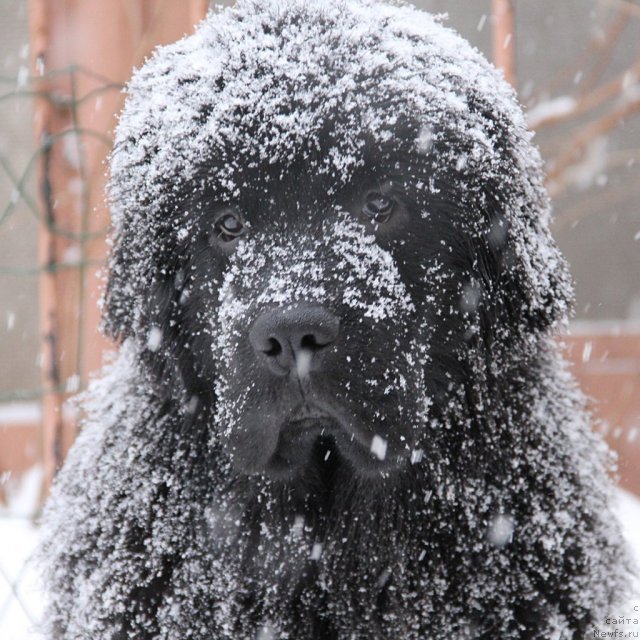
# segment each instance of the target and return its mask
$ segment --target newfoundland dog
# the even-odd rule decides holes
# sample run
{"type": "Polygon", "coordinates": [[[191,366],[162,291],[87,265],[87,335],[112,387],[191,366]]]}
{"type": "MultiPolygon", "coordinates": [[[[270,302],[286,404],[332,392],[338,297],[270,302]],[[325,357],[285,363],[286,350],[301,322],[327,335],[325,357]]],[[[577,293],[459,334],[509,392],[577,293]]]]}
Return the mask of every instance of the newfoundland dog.
{"type": "Polygon", "coordinates": [[[412,8],[369,0],[240,0],[235,7],[210,14],[194,35],[161,49],[133,76],[111,160],[112,250],[104,303],[104,328],[120,342],[119,353],[84,397],[88,417],[53,490],[44,518],[49,637],[58,640],[144,640],[551,639],[581,639],[624,595],[628,559],[610,507],[609,453],[592,431],[582,398],[558,353],[553,334],[566,319],[572,293],[566,266],[548,232],[549,208],[538,154],[512,91],[482,55],[437,20],[412,8]]]}

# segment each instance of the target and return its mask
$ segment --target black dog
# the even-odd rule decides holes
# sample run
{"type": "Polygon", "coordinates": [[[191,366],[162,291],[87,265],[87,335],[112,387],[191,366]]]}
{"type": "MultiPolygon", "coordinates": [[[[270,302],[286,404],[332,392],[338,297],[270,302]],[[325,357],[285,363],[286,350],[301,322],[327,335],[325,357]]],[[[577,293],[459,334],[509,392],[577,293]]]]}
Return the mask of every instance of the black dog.
{"type": "Polygon", "coordinates": [[[280,639],[581,638],[624,593],[627,558],[611,512],[606,447],[592,434],[581,396],[557,354],[551,333],[566,317],[572,293],[566,267],[547,230],[549,211],[539,161],[512,92],[488,63],[460,38],[420,11],[361,0],[247,2],[209,17],[194,36],[161,50],[133,77],[112,160],[113,248],[104,308],[106,331],[123,341],[118,357],[88,394],[86,424],[55,486],[45,518],[49,633],[54,639],[280,639]]]}

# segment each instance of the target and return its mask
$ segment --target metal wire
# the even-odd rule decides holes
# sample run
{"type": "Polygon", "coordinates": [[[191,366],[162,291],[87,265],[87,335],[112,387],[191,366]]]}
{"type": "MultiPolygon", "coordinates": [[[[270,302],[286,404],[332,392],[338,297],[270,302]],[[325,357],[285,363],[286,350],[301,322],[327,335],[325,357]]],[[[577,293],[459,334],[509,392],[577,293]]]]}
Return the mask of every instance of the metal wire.
{"type": "MultiPolygon", "coordinates": [[[[88,195],[90,187],[90,176],[86,166],[86,140],[97,141],[109,148],[112,142],[103,132],[83,127],[78,117],[78,108],[84,103],[104,93],[121,91],[122,86],[75,64],[63,69],[52,70],[42,76],[21,79],[21,87],[16,87],[16,77],[0,76],[0,103],[45,100],[53,105],[70,113],[70,126],[60,132],[44,136],[35,147],[24,165],[18,171],[12,161],[10,149],[0,153],[0,178],[8,180],[8,196],[5,202],[0,202],[0,233],[6,233],[5,242],[11,239],[12,229],[10,223],[26,218],[36,222],[38,233],[44,230],[51,235],[75,242],[79,250],[71,257],[52,256],[51,260],[38,264],[36,256],[29,256],[30,262],[10,263],[5,256],[0,256],[0,285],[8,284],[8,279],[16,278],[31,282],[45,274],[77,274],[79,292],[73,299],[80,320],[78,329],[72,339],[75,344],[76,357],[72,365],[74,379],[82,381],[82,306],[86,297],[84,271],[101,266],[101,262],[87,258],[86,245],[91,241],[105,236],[106,230],[90,231],[89,218],[92,212],[88,195]],[[43,208],[42,199],[38,197],[38,166],[43,154],[49,153],[55,145],[69,141],[73,144],[78,163],[74,170],[80,181],[80,216],[77,228],[66,228],[52,221],[43,208]],[[71,92],[64,96],[36,89],[46,85],[51,79],[59,79],[65,75],[71,92]],[[83,95],[77,93],[77,78],[81,73],[91,78],[100,85],[83,95]]],[[[16,602],[31,627],[37,623],[34,612],[21,592],[30,567],[27,559],[16,572],[9,573],[6,567],[0,566],[0,584],[5,592],[0,598],[0,629],[10,614],[16,615],[16,602]]],[[[47,393],[67,394],[70,390],[64,385],[47,389],[39,385],[31,388],[16,387],[0,393],[0,404],[15,402],[37,402],[47,393]]],[[[0,503],[1,498],[8,473],[0,475],[0,503]]],[[[32,520],[34,513],[27,516],[10,516],[32,520]]],[[[7,432],[0,430],[0,440],[7,437],[7,432]]]]}

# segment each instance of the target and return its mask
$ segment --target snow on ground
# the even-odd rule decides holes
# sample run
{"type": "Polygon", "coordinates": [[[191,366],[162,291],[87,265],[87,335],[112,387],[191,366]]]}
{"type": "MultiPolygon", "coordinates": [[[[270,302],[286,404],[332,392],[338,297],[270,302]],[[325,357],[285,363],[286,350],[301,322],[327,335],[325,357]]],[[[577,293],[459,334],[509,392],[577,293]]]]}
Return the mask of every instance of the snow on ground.
{"type": "Polygon", "coordinates": [[[36,570],[27,562],[38,540],[38,532],[32,518],[38,499],[43,474],[39,468],[35,468],[24,475],[19,486],[12,486],[9,481],[5,487],[8,497],[8,507],[0,506],[0,640],[40,640],[43,636],[37,633],[36,626],[41,614],[41,591],[36,570]]]}
{"type": "MultiPolygon", "coordinates": [[[[42,640],[43,636],[37,632],[37,622],[41,614],[41,592],[36,571],[28,562],[38,539],[37,527],[33,523],[32,516],[37,500],[41,477],[40,469],[34,469],[25,475],[20,485],[8,491],[9,503],[7,507],[0,506],[0,640],[42,640]]],[[[617,510],[626,534],[640,566],[640,498],[619,489],[617,510]]],[[[623,610],[612,612],[614,618],[603,622],[600,631],[604,633],[633,631],[634,635],[625,637],[639,637],[640,624],[624,624],[620,619],[640,619],[640,582],[634,590],[636,596],[623,610]]]]}

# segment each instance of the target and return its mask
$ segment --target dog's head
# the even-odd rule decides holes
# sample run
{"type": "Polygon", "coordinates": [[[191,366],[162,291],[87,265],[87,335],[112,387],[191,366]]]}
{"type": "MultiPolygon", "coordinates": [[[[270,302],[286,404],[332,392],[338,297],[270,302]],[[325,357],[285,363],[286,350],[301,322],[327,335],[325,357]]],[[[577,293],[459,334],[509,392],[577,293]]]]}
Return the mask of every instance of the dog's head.
{"type": "Polygon", "coordinates": [[[291,477],[306,468],[311,458],[340,460],[362,475],[383,473],[420,458],[430,414],[472,375],[467,353],[511,348],[546,330],[566,314],[570,290],[564,264],[547,232],[548,206],[541,180],[540,163],[511,90],[478,52],[427,14],[409,8],[359,0],[248,2],[209,17],[193,36],[160,50],[133,78],[117,134],[110,186],[114,215],[114,240],[106,298],[105,325],[110,334],[135,341],[169,396],[182,399],[187,414],[205,405],[215,409],[215,433],[241,471],[291,477]]]}

